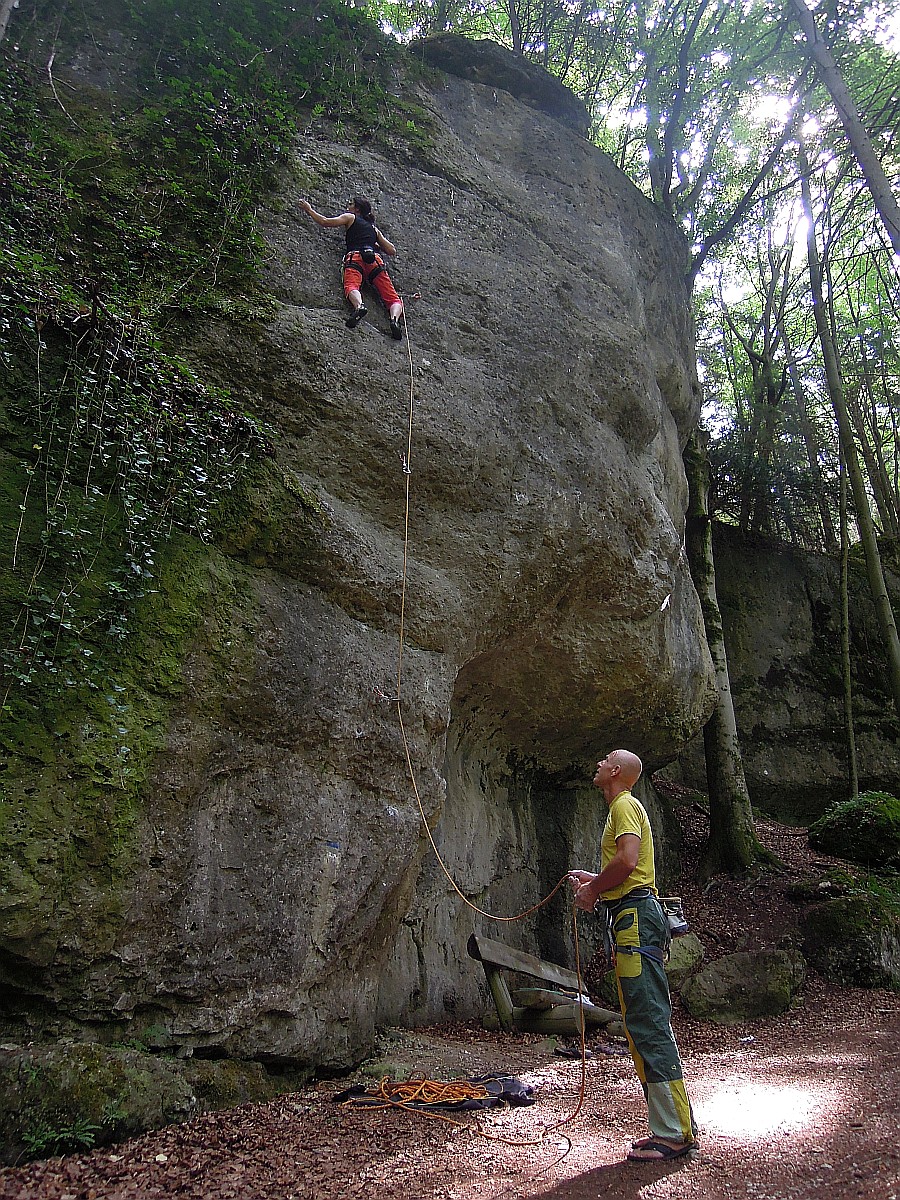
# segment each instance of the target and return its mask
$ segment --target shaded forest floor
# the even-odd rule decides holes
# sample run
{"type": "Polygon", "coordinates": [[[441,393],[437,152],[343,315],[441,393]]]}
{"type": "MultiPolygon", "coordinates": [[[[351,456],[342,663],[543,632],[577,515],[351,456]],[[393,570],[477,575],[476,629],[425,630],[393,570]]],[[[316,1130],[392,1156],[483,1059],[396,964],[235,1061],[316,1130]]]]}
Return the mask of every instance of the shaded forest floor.
{"type": "MultiPolygon", "coordinates": [[[[783,1016],[722,1028],[693,1021],[676,1006],[673,1022],[685,1062],[685,1074],[701,1130],[700,1149],[693,1157],[666,1164],[634,1164],[623,1161],[629,1141],[645,1133],[645,1110],[632,1065],[615,1040],[592,1039],[593,1056],[584,1063],[558,1057],[554,1039],[487,1032],[472,1024],[384,1032],[378,1053],[414,1076],[448,1080],[491,1071],[514,1075],[534,1087],[537,1102],[529,1107],[461,1114],[452,1123],[408,1112],[347,1109],[332,1098],[351,1082],[373,1083],[368,1076],[325,1082],[272,1101],[208,1115],[115,1146],[0,1171],[1,1200],[97,1200],[171,1196],[203,1200],[324,1200],[376,1196],[381,1200],[478,1200],[488,1197],[545,1197],[549,1200],[586,1200],[590,1197],[690,1200],[744,1197],[900,1200],[900,994],[837,988],[812,974],[795,1008],[783,1016]]],[[[810,851],[803,831],[760,821],[759,838],[785,865],[747,884],[718,879],[704,890],[683,884],[687,912],[710,957],[786,934],[797,921],[790,886],[802,879],[816,879],[837,861],[810,851]]]]}

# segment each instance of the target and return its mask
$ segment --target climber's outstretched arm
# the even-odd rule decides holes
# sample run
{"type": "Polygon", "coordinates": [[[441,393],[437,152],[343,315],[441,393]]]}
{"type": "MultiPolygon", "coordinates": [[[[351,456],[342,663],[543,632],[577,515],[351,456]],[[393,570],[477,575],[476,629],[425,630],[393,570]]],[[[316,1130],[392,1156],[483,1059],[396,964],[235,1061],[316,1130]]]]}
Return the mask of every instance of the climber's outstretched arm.
{"type": "Polygon", "coordinates": [[[328,217],[321,214],[314,210],[308,201],[304,200],[300,202],[300,208],[305,212],[319,225],[323,227],[347,227],[352,224],[355,219],[355,213],[346,212],[338,216],[332,217],[328,217]]]}

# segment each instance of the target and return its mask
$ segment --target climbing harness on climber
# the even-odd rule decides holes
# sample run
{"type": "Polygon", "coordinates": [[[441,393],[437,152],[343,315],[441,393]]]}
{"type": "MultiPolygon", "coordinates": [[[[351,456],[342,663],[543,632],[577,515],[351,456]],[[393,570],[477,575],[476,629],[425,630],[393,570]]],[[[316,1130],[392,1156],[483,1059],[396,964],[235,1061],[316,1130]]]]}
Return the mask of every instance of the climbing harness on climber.
{"type": "Polygon", "coordinates": [[[368,313],[361,290],[364,283],[375,291],[388,313],[392,338],[400,341],[403,335],[404,307],[386,268],[382,254],[396,255],[396,248],[376,227],[371,202],[357,195],[349,205],[348,211],[333,217],[327,217],[317,212],[306,199],[299,206],[319,225],[326,228],[343,228],[345,232],[346,251],[342,261],[343,292],[352,309],[345,322],[350,329],[356,328],[368,313]]]}

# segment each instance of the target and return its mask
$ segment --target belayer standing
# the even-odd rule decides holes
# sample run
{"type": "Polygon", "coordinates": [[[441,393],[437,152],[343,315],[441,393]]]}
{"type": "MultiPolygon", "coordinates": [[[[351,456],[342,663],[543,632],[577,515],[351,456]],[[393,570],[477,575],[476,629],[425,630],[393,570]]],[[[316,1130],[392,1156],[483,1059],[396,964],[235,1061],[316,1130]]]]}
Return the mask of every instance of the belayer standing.
{"type": "Polygon", "coordinates": [[[307,200],[301,201],[300,207],[321,227],[341,227],[345,229],[346,251],[343,261],[343,288],[345,296],[353,310],[346,320],[348,328],[355,328],[369,311],[363,302],[361,291],[362,282],[366,282],[376,291],[389,314],[391,333],[396,340],[402,339],[401,318],[403,314],[403,304],[390,278],[379,250],[390,256],[396,255],[396,248],[376,227],[371,203],[365,198],[356,196],[348,210],[339,216],[327,217],[315,211],[307,200]]]}
{"type": "Polygon", "coordinates": [[[614,750],[597,764],[593,784],[602,791],[609,810],[601,838],[601,871],[596,874],[578,869],[570,872],[577,908],[590,912],[597,908],[611,923],[617,985],[628,1044],[648,1108],[650,1136],[634,1142],[626,1157],[633,1161],[662,1161],[682,1157],[696,1147],[696,1127],[685,1087],[680,1056],[671,1027],[671,1001],[663,962],[670,938],[667,918],[657,898],[653,838],[646,811],[630,791],[642,773],[641,760],[628,750],[614,750]]]}

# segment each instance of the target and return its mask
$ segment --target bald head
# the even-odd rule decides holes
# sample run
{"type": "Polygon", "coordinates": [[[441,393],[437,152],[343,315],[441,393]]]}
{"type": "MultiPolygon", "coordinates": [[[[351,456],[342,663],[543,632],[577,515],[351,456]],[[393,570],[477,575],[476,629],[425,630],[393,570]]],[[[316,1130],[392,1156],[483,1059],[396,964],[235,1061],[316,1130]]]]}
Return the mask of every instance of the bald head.
{"type": "Polygon", "coordinates": [[[628,750],[620,749],[611,753],[616,765],[620,767],[620,779],[624,786],[631,788],[639,779],[643,771],[642,763],[638,756],[628,750]]]}
{"type": "Polygon", "coordinates": [[[595,786],[602,789],[606,798],[609,803],[623,790],[632,788],[642,774],[642,764],[638,756],[627,750],[619,749],[611,752],[598,763],[593,781],[595,786]]]}

